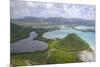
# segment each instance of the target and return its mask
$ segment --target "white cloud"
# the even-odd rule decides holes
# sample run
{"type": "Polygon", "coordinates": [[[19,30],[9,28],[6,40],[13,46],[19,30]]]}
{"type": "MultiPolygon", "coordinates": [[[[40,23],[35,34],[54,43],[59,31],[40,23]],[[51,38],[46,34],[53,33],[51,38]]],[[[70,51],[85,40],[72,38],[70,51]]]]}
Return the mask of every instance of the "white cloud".
{"type": "Polygon", "coordinates": [[[96,0],[16,0],[19,1],[34,1],[38,2],[36,1],[43,2],[49,2],[62,3],[69,3],[78,4],[82,4],[95,5],[96,4],[96,0]]]}
{"type": "Polygon", "coordinates": [[[36,7],[37,7],[37,4],[35,4],[32,2],[26,2],[26,3],[29,7],[33,7],[31,6],[36,7]]]}
{"type": "Polygon", "coordinates": [[[46,6],[48,8],[52,8],[53,6],[53,4],[51,3],[47,3],[46,6]]]}
{"type": "Polygon", "coordinates": [[[18,2],[14,1],[11,1],[11,18],[22,18],[28,16],[43,17],[58,17],[71,18],[75,18],[90,19],[95,19],[95,6],[91,5],[82,5],[68,4],[64,4],[50,3],[45,3],[37,2],[23,1],[25,2],[21,1],[16,1],[18,2]]]}

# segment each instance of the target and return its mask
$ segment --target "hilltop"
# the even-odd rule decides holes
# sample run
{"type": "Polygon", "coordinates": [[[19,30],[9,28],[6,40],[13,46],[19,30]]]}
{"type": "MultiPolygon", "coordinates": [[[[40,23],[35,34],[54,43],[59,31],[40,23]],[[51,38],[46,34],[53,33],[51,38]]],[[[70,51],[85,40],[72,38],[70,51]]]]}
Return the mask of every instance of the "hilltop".
{"type": "Polygon", "coordinates": [[[53,41],[53,46],[52,47],[65,51],[78,51],[88,49],[90,48],[88,44],[89,43],[87,43],[77,35],[73,33],[70,34],[64,38],[60,40],[58,40],[54,42],[53,41]]]}

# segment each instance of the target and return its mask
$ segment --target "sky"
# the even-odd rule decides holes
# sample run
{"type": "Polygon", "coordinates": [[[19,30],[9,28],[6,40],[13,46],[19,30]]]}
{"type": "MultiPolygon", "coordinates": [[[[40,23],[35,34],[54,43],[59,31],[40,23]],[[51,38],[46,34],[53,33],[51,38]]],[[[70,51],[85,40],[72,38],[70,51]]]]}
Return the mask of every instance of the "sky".
{"type": "Polygon", "coordinates": [[[15,0],[11,0],[11,4],[10,2],[11,6],[10,4],[11,9],[11,13],[9,14],[11,14],[11,18],[15,18],[13,19],[17,18],[32,17],[42,17],[46,18],[51,17],[56,17],[71,18],[77,18],[84,19],[95,20],[95,5],[85,5],[87,4],[83,5],[77,4],[61,3],[45,3],[47,2],[43,3],[45,2],[40,2],[26,1],[15,0]]]}

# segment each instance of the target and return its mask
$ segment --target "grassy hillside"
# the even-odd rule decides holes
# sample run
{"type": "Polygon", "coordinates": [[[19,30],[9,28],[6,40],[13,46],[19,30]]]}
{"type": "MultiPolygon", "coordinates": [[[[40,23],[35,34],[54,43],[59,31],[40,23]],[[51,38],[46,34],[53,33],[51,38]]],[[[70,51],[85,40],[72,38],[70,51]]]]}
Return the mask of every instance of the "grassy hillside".
{"type": "Polygon", "coordinates": [[[89,49],[90,48],[88,44],[77,35],[73,33],[71,34],[68,35],[68,36],[61,40],[57,40],[51,44],[53,44],[54,45],[50,47],[52,47],[63,51],[75,51],[89,49]]]}
{"type": "Polygon", "coordinates": [[[64,63],[70,63],[81,62],[81,61],[78,57],[78,53],[72,52],[66,52],[56,49],[54,49],[51,54],[51,55],[48,60],[47,63],[50,64],[64,63]]]}

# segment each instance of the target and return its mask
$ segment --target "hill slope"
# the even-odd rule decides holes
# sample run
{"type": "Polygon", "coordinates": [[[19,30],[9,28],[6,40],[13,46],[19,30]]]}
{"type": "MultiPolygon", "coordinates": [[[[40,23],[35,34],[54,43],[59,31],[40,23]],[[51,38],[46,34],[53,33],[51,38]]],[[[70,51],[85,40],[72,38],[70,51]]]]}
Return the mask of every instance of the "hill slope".
{"type": "Polygon", "coordinates": [[[63,39],[62,40],[58,40],[54,42],[52,47],[65,51],[75,51],[89,49],[90,48],[88,44],[77,35],[72,33],[73,34],[70,34],[63,39]]]}

